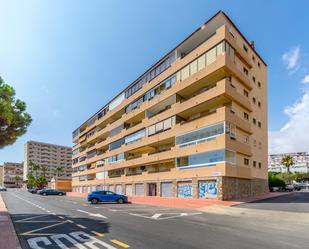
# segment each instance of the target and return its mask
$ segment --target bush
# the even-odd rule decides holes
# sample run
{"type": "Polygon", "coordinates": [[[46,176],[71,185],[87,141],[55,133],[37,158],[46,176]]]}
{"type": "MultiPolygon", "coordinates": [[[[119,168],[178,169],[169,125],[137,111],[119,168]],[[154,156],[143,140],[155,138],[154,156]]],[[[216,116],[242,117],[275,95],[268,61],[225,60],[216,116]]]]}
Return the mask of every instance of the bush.
{"type": "Polygon", "coordinates": [[[285,181],[281,178],[280,178],[278,173],[274,172],[269,172],[268,176],[269,186],[270,188],[277,187],[284,187],[286,185],[285,181]]]}

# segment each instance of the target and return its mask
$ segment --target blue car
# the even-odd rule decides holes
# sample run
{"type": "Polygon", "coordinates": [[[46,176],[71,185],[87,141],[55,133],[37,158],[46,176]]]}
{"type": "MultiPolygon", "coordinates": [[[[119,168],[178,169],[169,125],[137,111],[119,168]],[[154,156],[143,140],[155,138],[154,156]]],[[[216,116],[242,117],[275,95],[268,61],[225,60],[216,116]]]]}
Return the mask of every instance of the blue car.
{"type": "Polygon", "coordinates": [[[123,195],[117,194],[111,191],[99,190],[101,191],[94,191],[89,194],[87,198],[88,202],[91,202],[92,204],[96,204],[100,202],[116,202],[120,204],[122,204],[128,202],[128,200],[127,196],[123,195]]]}

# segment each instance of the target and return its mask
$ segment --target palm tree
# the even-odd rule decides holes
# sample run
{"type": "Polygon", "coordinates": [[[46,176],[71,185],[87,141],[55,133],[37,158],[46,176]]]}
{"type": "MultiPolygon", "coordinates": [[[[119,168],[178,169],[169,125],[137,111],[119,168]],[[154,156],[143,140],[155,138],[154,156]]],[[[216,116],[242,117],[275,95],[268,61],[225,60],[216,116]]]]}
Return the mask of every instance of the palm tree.
{"type": "Polygon", "coordinates": [[[292,156],[291,155],[287,155],[283,157],[281,162],[283,166],[284,165],[287,169],[287,172],[289,175],[290,171],[290,167],[294,165],[294,161],[292,156]]]}
{"type": "Polygon", "coordinates": [[[15,179],[16,187],[19,187],[19,183],[20,177],[17,175],[16,174],[15,179]]]}
{"type": "Polygon", "coordinates": [[[56,177],[55,181],[56,180],[57,181],[59,174],[59,173],[63,172],[63,167],[59,166],[57,166],[54,170],[56,177]]]}
{"type": "Polygon", "coordinates": [[[36,179],[37,177],[37,172],[40,168],[40,165],[36,164],[31,161],[30,160],[29,164],[31,168],[32,173],[34,170],[35,174],[36,179]]]}
{"type": "Polygon", "coordinates": [[[44,165],[42,165],[41,168],[42,174],[45,179],[46,173],[48,170],[48,166],[44,165]]]}

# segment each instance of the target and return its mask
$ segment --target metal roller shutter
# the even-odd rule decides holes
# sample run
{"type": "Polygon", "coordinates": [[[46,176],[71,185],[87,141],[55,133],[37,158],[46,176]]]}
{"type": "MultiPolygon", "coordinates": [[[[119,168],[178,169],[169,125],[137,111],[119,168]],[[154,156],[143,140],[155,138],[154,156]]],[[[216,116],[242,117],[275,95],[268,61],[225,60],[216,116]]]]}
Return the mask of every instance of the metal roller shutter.
{"type": "Polygon", "coordinates": [[[161,196],[164,197],[171,197],[173,196],[173,192],[172,189],[173,185],[172,182],[162,182],[161,185],[161,196]]]}

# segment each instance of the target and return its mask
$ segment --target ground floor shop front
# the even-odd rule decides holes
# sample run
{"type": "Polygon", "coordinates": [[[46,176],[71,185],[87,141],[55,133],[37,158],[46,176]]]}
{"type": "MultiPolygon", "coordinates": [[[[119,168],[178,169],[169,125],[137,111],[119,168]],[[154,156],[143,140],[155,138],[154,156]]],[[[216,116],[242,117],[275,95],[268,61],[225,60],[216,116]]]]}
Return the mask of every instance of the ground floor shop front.
{"type": "Polygon", "coordinates": [[[216,177],[206,178],[175,179],[171,180],[162,180],[147,182],[143,182],[105,183],[93,185],[73,186],[73,192],[86,193],[97,190],[109,190],[120,194],[124,194],[128,196],[148,196],[171,197],[190,198],[209,199],[232,200],[256,196],[268,192],[268,180],[255,178],[256,179],[245,179],[221,176],[216,177]]]}

